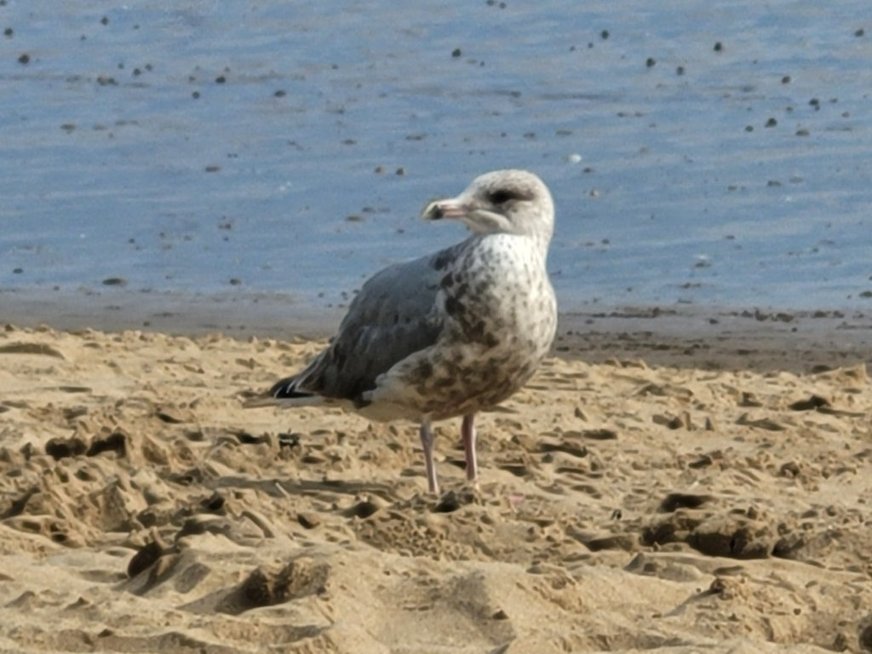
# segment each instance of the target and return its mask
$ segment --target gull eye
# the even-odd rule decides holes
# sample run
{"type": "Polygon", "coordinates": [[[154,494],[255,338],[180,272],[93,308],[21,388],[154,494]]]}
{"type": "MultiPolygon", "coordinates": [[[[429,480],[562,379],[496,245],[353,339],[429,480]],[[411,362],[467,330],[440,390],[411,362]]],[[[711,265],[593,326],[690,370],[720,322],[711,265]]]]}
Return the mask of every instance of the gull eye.
{"type": "Polygon", "coordinates": [[[511,200],[516,199],[516,195],[510,191],[506,190],[498,190],[493,192],[488,195],[488,199],[492,204],[496,205],[500,205],[505,203],[511,200]]]}

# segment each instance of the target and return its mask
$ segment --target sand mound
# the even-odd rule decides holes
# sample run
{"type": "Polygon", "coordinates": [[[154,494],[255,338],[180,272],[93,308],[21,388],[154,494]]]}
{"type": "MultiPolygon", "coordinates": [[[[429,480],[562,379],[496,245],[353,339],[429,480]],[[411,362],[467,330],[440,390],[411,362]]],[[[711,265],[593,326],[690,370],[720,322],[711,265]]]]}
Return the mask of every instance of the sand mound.
{"type": "Polygon", "coordinates": [[[0,647],[10,651],[225,652],[501,652],[664,651],[669,652],[872,651],[872,389],[863,364],[813,374],[661,368],[616,358],[603,364],[552,358],[526,390],[480,421],[482,486],[478,493],[464,487],[458,424],[439,424],[437,446],[446,495],[428,498],[415,425],[374,425],[336,410],[243,410],[241,401],[316,353],[320,343],[84,331],[75,333],[7,328],[0,340],[0,647]]]}

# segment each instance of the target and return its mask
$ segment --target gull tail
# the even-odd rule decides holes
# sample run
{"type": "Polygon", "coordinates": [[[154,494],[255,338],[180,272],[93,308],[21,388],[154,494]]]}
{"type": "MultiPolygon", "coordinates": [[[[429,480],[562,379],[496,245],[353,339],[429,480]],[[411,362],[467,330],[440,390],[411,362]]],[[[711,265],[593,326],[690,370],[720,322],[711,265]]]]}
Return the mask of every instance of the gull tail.
{"type": "Polygon", "coordinates": [[[321,405],[325,403],[325,399],[321,396],[299,388],[299,375],[280,380],[265,394],[249,399],[243,404],[243,408],[254,408],[272,406],[289,407],[321,405]]]}

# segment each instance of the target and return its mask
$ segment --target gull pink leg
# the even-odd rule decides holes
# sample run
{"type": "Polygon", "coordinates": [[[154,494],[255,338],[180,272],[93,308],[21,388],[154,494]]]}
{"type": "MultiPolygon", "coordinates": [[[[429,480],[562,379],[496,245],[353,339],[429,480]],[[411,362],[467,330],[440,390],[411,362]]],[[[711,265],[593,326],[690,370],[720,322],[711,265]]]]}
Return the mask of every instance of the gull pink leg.
{"type": "Polygon", "coordinates": [[[474,423],[475,414],[471,413],[464,416],[462,421],[461,432],[465,455],[466,471],[467,480],[477,487],[478,481],[478,470],[476,452],[476,433],[474,423]]]}
{"type": "Polygon", "coordinates": [[[439,486],[436,474],[434,458],[434,438],[431,429],[429,420],[423,420],[420,426],[420,437],[425,459],[425,465],[428,483],[428,489],[431,494],[439,494],[439,486]]]}

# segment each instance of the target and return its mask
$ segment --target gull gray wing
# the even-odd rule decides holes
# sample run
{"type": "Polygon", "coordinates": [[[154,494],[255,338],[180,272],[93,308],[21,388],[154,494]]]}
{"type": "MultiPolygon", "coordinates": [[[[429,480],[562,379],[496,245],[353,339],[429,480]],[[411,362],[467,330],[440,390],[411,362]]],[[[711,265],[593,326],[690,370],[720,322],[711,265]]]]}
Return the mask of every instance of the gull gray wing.
{"type": "Polygon", "coordinates": [[[269,393],[276,398],[293,399],[313,395],[359,402],[362,392],[374,389],[376,378],[410,355],[435,344],[443,328],[443,317],[436,308],[436,297],[444,271],[456,257],[465,242],[432,255],[385,268],[367,281],[352,302],[331,344],[300,374],[277,383],[269,393]]]}

